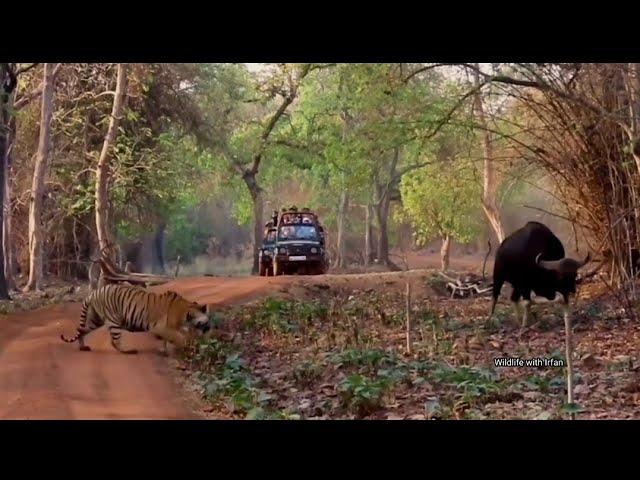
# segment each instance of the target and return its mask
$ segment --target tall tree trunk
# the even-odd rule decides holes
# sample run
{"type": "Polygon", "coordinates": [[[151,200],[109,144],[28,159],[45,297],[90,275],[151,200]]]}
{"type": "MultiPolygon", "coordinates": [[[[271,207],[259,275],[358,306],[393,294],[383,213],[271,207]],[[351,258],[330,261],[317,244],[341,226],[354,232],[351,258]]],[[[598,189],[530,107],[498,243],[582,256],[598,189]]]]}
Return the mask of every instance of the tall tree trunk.
{"type": "Polygon", "coordinates": [[[335,264],[336,268],[344,268],[347,266],[346,251],[346,219],[349,202],[349,196],[347,191],[344,189],[341,195],[338,216],[337,250],[337,256],[335,264]]]}
{"type": "Polygon", "coordinates": [[[4,273],[8,288],[15,290],[16,286],[14,275],[15,270],[14,253],[11,242],[11,184],[10,180],[11,176],[11,153],[8,153],[6,163],[3,174],[4,176],[4,195],[3,206],[2,229],[2,240],[4,260],[4,273]]]}
{"type": "MultiPolygon", "coordinates": [[[[15,116],[11,116],[8,122],[8,129],[6,139],[6,160],[2,165],[4,177],[4,191],[2,205],[3,210],[2,223],[2,246],[4,259],[3,266],[6,283],[9,290],[15,290],[16,286],[14,276],[14,259],[11,241],[11,169],[12,147],[15,140],[15,116]]],[[[8,97],[8,106],[11,110],[15,98],[15,92],[8,97]]]]}
{"type": "Polygon", "coordinates": [[[375,209],[378,228],[377,257],[379,263],[387,265],[390,265],[389,254],[388,223],[388,218],[390,203],[389,195],[385,195],[375,209]]]}
{"type": "MultiPolygon", "coordinates": [[[[475,95],[475,108],[478,121],[483,131],[484,163],[482,208],[500,244],[504,240],[505,236],[503,227],[496,201],[497,191],[497,186],[496,168],[493,151],[492,137],[488,129],[481,92],[479,90],[475,95]]],[[[480,85],[480,80],[479,73],[476,72],[475,77],[476,86],[480,85]]]]}
{"type": "MultiPolygon", "coordinates": [[[[4,122],[0,123],[0,161],[3,165],[0,165],[0,189],[2,189],[2,195],[4,198],[5,183],[7,142],[6,133],[4,122]]],[[[5,275],[5,264],[4,253],[7,240],[4,234],[4,227],[3,229],[3,234],[0,240],[3,243],[0,246],[0,259],[3,267],[0,272],[0,300],[6,300],[10,299],[7,282],[5,275]]],[[[3,219],[5,214],[4,208],[0,208],[0,221],[4,225],[3,219]]],[[[4,96],[3,92],[0,92],[0,95],[4,96]]],[[[0,107],[4,110],[4,104],[0,107]]],[[[0,82],[4,79],[0,78],[0,82]]]]}
{"type": "Polygon", "coordinates": [[[96,171],[95,216],[99,247],[100,251],[114,255],[115,251],[111,252],[112,241],[109,229],[108,216],[108,206],[109,200],[107,191],[109,179],[109,154],[115,142],[118,125],[124,109],[126,95],[127,73],[127,64],[118,64],[116,88],[109,125],[104,140],[96,171]]]}
{"type": "Polygon", "coordinates": [[[53,98],[55,78],[54,74],[55,64],[48,63],[44,64],[44,73],[40,122],[39,140],[30,195],[29,224],[28,234],[29,246],[29,278],[24,291],[40,290],[43,273],[43,241],[42,208],[45,191],[45,176],[51,150],[51,123],[53,112],[53,98]]]}
{"type": "MultiPolygon", "coordinates": [[[[16,85],[16,81],[15,77],[10,70],[9,64],[4,63],[0,63],[0,198],[4,199],[5,195],[5,177],[7,161],[8,142],[7,137],[10,115],[10,111],[9,104],[12,92],[16,85]]],[[[0,235],[0,264],[3,268],[0,269],[0,300],[9,300],[10,298],[7,286],[4,267],[4,251],[5,253],[4,235],[0,235]]],[[[0,208],[0,225],[3,225],[4,208],[0,208]]]]}
{"type": "Polygon", "coordinates": [[[365,266],[369,266],[373,259],[373,252],[372,243],[373,229],[372,220],[374,215],[373,208],[372,204],[367,204],[365,211],[365,251],[364,258],[365,266]]]}
{"type": "Polygon", "coordinates": [[[254,216],[254,234],[253,257],[252,274],[257,274],[259,271],[259,251],[262,243],[264,230],[263,219],[263,197],[262,192],[259,188],[252,196],[254,216]]]}
{"type": "Polygon", "coordinates": [[[162,221],[158,224],[154,236],[154,248],[155,252],[154,265],[154,273],[159,273],[163,274],[166,273],[164,255],[164,239],[166,226],[166,222],[162,221]]]}
{"type": "Polygon", "coordinates": [[[441,268],[444,273],[449,269],[450,259],[450,240],[451,240],[449,235],[444,235],[443,240],[440,253],[441,253],[441,268]]]}
{"type": "Polygon", "coordinates": [[[264,233],[263,208],[264,210],[263,193],[257,182],[256,175],[251,171],[245,171],[243,175],[243,179],[250,193],[253,205],[254,226],[253,239],[253,255],[252,274],[255,275],[259,273],[259,252],[262,244],[264,233]]]}
{"type": "Polygon", "coordinates": [[[391,202],[400,199],[398,185],[400,178],[397,171],[397,166],[400,156],[400,147],[395,147],[393,151],[393,155],[388,167],[388,181],[384,185],[377,176],[374,180],[376,205],[375,210],[378,229],[377,254],[378,262],[385,265],[392,270],[399,270],[401,269],[390,260],[389,255],[388,220],[391,202]]]}

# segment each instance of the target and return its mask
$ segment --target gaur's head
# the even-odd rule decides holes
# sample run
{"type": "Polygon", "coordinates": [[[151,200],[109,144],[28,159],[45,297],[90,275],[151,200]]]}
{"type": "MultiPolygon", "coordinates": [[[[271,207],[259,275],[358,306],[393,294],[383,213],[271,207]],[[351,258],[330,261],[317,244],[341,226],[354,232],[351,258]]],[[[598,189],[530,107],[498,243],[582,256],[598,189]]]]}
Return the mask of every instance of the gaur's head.
{"type": "Polygon", "coordinates": [[[579,261],[571,258],[566,258],[550,261],[540,260],[541,253],[536,256],[536,264],[540,267],[555,274],[558,284],[557,290],[568,294],[575,293],[576,289],[576,280],[579,269],[585,266],[590,260],[590,254],[588,253],[584,260],[579,261]]]}

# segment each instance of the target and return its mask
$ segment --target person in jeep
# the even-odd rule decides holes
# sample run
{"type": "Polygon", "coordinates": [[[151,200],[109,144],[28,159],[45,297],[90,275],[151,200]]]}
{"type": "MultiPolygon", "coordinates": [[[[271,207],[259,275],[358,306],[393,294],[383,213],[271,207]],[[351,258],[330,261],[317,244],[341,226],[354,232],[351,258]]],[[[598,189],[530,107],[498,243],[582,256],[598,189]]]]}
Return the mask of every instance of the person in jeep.
{"type": "Polygon", "coordinates": [[[273,258],[275,251],[277,232],[276,228],[267,228],[264,235],[263,242],[259,252],[259,276],[268,276],[273,275],[273,258]]]}

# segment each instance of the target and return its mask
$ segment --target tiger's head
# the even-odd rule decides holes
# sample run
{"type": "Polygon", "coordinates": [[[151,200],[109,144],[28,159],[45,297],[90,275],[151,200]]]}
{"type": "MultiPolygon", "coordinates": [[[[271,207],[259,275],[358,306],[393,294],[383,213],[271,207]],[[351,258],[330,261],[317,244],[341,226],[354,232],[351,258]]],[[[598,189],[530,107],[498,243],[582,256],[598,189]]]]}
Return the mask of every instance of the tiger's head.
{"type": "Polygon", "coordinates": [[[206,305],[201,305],[196,302],[191,302],[180,295],[172,291],[168,291],[165,295],[172,297],[172,303],[169,308],[169,317],[175,316],[173,320],[180,324],[191,326],[204,333],[210,330],[211,326],[206,305]]]}
{"type": "Polygon", "coordinates": [[[191,325],[195,328],[203,333],[205,333],[209,331],[211,327],[208,314],[207,313],[207,305],[201,305],[195,302],[191,302],[188,310],[186,319],[186,323],[191,325]]]}

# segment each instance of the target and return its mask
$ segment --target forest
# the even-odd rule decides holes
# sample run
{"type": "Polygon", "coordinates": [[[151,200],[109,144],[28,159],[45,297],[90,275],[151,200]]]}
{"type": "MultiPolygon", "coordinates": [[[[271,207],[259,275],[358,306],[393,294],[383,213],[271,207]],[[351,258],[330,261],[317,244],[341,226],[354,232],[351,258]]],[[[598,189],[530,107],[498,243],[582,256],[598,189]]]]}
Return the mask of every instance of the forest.
{"type": "MultiPolygon", "coordinates": [[[[327,278],[288,280],[291,289],[305,286],[311,310],[294,300],[267,300],[247,323],[276,337],[282,349],[300,354],[291,334],[307,347],[327,335],[338,352],[329,363],[359,365],[364,369],[340,381],[343,414],[375,418],[390,384],[401,380],[377,377],[365,368],[395,365],[413,379],[425,367],[383,355],[368,360],[349,349],[382,352],[392,330],[403,338],[395,343],[412,353],[408,319],[404,341],[404,297],[414,318],[413,337],[428,346],[428,358],[455,355],[457,327],[442,321],[420,288],[441,289],[439,307],[471,302],[460,317],[482,322],[483,332],[464,333],[465,343],[476,334],[503,354],[509,333],[484,321],[487,311],[485,272],[490,276],[492,260],[483,265],[507,236],[530,220],[545,222],[561,239],[568,256],[583,258],[588,251],[593,261],[581,280],[586,292],[579,309],[585,319],[604,311],[615,312],[615,322],[637,322],[637,265],[640,255],[640,64],[630,63],[311,63],[307,64],[193,63],[0,63],[0,121],[0,223],[0,313],[20,312],[16,300],[48,297],[47,288],[70,285],[68,293],[86,294],[97,283],[96,261],[106,254],[121,271],[157,278],[231,277],[230,282],[257,274],[265,224],[273,212],[292,205],[314,209],[325,224],[330,270],[327,278]],[[311,333],[310,318],[331,319],[358,295],[386,284],[398,289],[392,315],[382,306],[353,306],[357,318],[381,318],[380,332],[348,319],[342,342],[326,331],[311,333]],[[317,305],[324,283],[340,290],[340,304],[317,305]],[[456,300],[450,285],[470,289],[476,291],[456,300]],[[355,404],[362,389],[380,401],[355,404]],[[422,286],[404,286],[403,273],[422,286]],[[414,276],[428,270],[428,279],[414,276]]],[[[491,376],[436,368],[442,378],[430,381],[435,384],[482,383],[476,396],[437,401],[440,415],[456,419],[484,411],[478,401],[510,403],[508,394],[496,399],[491,376]]],[[[240,393],[248,405],[230,412],[264,416],[273,396],[248,387],[240,393]]],[[[305,359],[302,383],[330,382],[305,359]]],[[[226,344],[208,344],[214,358],[234,358],[226,344]]],[[[220,396],[221,379],[201,387],[220,396]]],[[[284,285],[278,278],[269,280],[271,294],[284,285]]],[[[545,329],[564,342],[560,326],[545,329]]],[[[232,311],[230,326],[248,314],[232,311]]],[[[470,366],[467,352],[452,363],[470,366]]],[[[224,364],[234,376],[245,370],[224,364]]]]}

